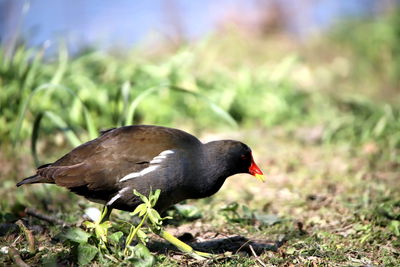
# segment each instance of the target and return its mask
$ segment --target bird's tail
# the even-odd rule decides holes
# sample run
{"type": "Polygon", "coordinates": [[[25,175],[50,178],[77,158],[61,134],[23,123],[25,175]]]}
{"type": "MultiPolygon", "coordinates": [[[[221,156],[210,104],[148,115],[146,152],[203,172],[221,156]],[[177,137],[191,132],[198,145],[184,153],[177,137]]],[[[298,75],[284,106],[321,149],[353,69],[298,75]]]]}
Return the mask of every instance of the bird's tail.
{"type": "Polygon", "coordinates": [[[21,181],[16,184],[17,188],[18,187],[22,185],[26,184],[41,183],[46,182],[44,178],[39,176],[35,174],[35,175],[25,178],[21,181]]]}

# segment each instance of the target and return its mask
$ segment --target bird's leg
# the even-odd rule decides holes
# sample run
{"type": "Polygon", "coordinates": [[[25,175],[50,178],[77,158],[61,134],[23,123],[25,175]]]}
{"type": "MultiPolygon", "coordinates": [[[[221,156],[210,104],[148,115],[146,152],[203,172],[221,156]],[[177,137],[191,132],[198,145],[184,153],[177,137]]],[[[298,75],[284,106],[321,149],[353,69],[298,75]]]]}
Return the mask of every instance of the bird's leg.
{"type": "Polygon", "coordinates": [[[207,258],[211,258],[212,254],[204,252],[197,251],[195,250],[190,246],[183,242],[166,231],[162,229],[158,232],[158,235],[166,240],[176,247],[181,251],[188,254],[192,257],[198,260],[204,260],[207,258]]]}
{"type": "Polygon", "coordinates": [[[104,221],[108,221],[111,213],[112,212],[112,208],[106,205],[104,205],[101,215],[99,224],[106,222],[104,221]]]}

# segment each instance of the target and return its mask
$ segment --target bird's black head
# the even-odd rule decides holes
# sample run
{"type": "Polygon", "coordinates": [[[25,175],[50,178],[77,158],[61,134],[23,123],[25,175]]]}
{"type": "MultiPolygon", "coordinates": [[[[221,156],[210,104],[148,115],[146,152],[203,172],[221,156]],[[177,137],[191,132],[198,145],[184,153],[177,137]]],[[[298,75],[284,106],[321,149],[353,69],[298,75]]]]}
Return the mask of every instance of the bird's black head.
{"type": "Polygon", "coordinates": [[[246,145],[238,141],[230,140],[222,140],[220,141],[215,141],[204,144],[201,169],[199,172],[200,176],[197,180],[190,179],[188,187],[192,198],[201,198],[210,196],[218,191],[229,176],[240,173],[248,173],[263,181],[264,177],[261,171],[255,163],[252,156],[251,149],[246,145]]]}
{"type": "Polygon", "coordinates": [[[211,160],[215,159],[215,168],[221,168],[221,171],[224,171],[227,176],[230,176],[239,173],[246,173],[250,174],[254,176],[259,180],[264,181],[264,177],[262,172],[259,168],[255,163],[253,158],[251,149],[245,144],[241,142],[232,140],[222,140],[220,141],[216,141],[205,144],[212,157],[211,160]]]}

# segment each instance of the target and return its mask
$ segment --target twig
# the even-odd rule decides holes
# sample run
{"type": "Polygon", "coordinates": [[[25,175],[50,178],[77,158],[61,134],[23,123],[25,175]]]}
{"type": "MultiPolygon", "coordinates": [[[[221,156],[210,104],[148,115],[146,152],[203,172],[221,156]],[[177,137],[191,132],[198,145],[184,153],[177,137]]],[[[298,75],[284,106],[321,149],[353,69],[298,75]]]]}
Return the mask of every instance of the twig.
{"type": "Polygon", "coordinates": [[[25,213],[31,216],[35,217],[39,219],[55,225],[60,225],[63,227],[70,227],[71,225],[65,222],[64,221],[49,215],[43,214],[35,210],[30,208],[26,208],[25,211],[25,213]]]}
{"type": "Polygon", "coordinates": [[[23,231],[28,242],[29,252],[33,254],[36,252],[35,244],[35,240],[32,231],[27,228],[21,220],[18,220],[16,223],[22,231],[23,231]]]}
{"type": "Polygon", "coordinates": [[[15,239],[11,245],[14,246],[15,246],[15,245],[17,242],[21,237],[21,235],[18,235],[16,239],[15,239]]]}
{"type": "Polygon", "coordinates": [[[24,262],[20,256],[17,250],[13,247],[9,247],[8,253],[17,266],[22,267],[29,267],[29,265],[24,262]]]}
{"type": "Polygon", "coordinates": [[[236,251],[235,254],[236,254],[246,245],[250,242],[252,241],[250,240],[248,240],[240,246],[236,251]]]}
{"type": "Polygon", "coordinates": [[[259,257],[254,250],[252,246],[253,245],[249,245],[249,247],[253,255],[256,259],[259,264],[264,267],[266,267],[266,264],[261,261],[259,257]]]}

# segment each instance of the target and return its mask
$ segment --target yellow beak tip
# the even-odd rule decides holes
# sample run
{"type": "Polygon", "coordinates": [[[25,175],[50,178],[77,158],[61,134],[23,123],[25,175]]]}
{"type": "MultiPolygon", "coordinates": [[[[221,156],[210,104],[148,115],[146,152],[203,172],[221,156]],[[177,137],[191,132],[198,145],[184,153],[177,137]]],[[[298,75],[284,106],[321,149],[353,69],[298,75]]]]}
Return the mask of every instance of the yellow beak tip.
{"type": "Polygon", "coordinates": [[[260,174],[255,174],[256,179],[260,180],[261,182],[265,182],[265,178],[264,175],[260,174]]]}

